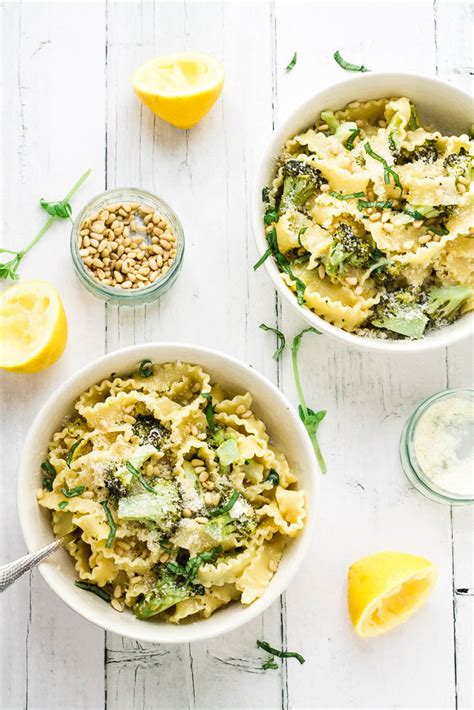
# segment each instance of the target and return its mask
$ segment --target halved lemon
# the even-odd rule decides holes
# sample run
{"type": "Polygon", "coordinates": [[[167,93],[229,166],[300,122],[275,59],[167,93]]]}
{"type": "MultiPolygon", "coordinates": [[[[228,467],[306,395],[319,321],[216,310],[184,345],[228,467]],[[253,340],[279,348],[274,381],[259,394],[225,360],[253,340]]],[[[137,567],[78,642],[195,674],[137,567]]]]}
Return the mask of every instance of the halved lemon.
{"type": "Polygon", "coordinates": [[[381,552],[363,558],[351,565],[348,576],[348,602],[350,618],[357,634],[362,637],[371,637],[380,635],[405,622],[424,604],[434,585],[436,578],[436,567],[426,559],[406,553],[392,552],[381,552]]]}
{"type": "Polygon", "coordinates": [[[65,312],[57,290],[48,282],[37,280],[21,281],[4,291],[0,296],[0,368],[14,372],[29,373],[37,372],[48,368],[61,356],[65,348],[67,339],[67,322],[65,312]]]}
{"type": "Polygon", "coordinates": [[[155,58],[139,67],[135,72],[132,79],[133,87],[138,96],[156,115],[175,126],[184,129],[190,128],[200,121],[210,110],[220,95],[224,81],[224,67],[215,57],[200,53],[180,53],[155,58]]]}

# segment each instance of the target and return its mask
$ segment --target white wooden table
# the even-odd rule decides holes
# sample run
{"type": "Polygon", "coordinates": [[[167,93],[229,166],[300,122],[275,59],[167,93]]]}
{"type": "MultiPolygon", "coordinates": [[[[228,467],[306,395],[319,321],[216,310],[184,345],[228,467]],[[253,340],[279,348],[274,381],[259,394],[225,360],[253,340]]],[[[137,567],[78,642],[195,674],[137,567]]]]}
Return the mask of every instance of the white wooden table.
{"type": "MultiPolygon", "coordinates": [[[[6,246],[25,244],[43,220],[38,198],[59,199],[88,166],[94,172],[72,204],[75,211],[98,191],[120,185],[143,186],[172,203],[184,224],[187,242],[184,268],[174,289],[158,304],[130,310],[105,306],[82,290],[72,270],[66,224],[57,224],[24,261],[21,276],[46,278],[58,287],[67,309],[70,332],[66,353],[56,365],[40,375],[1,375],[3,425],[1,518],[2,560],[19,556],[25,551],[15,509],[15,473],[26,431],[43,400],[74,370],[106,352],[135,343],[170,340],[208,345],[239,356],[277,383],[292,401],[296,402],[288,355],[278,368],[272,358],[274,338],[257,330],[260,322],[279,326],[291,337],[304,325],[277,297],[264,270],[252,273],[256,252],[248,218],[255,164],[275,124],[307,96],[346,75],[331,58],[335,50],[374,69],[424,71],[469,90],[472,72],[470,9],[467,3],[429,2],[291,2],[109,2],[5,2],[3,8],[2,141],[2,237],[6,246]],[[155,118],[134,96],[129,79],[134,68],[152,55],[183,49],[204,49],[222,58],[226,68],[225,92],[208,117],[191,131],[181,132],[155,118]],[[297,49],[299,62],[290,74],[283,70],[297,49]]],[[[472,597],[457,595],[456,588],[473,587],[472,511],[431,504],[408,487],[398,465],[398,438],[404,420],[422,398],[448,386],[468,385],[472,377],[470,343],[418,357],[372,355],[347,348],[324,337],[308,336],[301,350],[302,375],[310,404],[329,410],[319,434],[329,470],[321,485],[317,529],[310,558],[286,594],[256,621],[224,637],[205,643],[169,646],[141,644],[106,633],[81,619],[54,595],[35,571],[2,596],[2,708],[68,710],[301,708],[468,708],[473,706],[472,597]],[[439,580],[428,605],[407,625],[381,639],[363,642],[351,630],[346,609],[346,576],[349,563],[365,554],[388,548],[423,554],[439,565],[439,580]],[[299,651],[307,658],[304,667],[291,660],[276,671],[262,672],[256,638],[299,651]]]]}

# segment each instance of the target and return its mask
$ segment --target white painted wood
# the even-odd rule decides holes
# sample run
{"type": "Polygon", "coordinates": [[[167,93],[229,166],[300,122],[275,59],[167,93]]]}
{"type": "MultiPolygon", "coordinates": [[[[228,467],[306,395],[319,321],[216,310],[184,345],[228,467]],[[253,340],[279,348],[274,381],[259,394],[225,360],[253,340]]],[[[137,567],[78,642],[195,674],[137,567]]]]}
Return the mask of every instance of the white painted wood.
{"type": "MultiPolygon", "coordinates": [[[[34,202],[41,196],[60,197],[88,165],[95,171],[73,204],[77,207],[105,186],[138,185],[156,192],[173,205],[182,220],[187,242],[183,271],[173,290],[158,304],[132,309],[105,307],[80,289],[68,255],[68,226],[58,224],[24,263],[23,277],[42,275],[60,288],[72,329],[66,354],[49,372],[34,376],[1,375],[2,453],[2,558],[18,555],[25,551],[17,523],[12,478],[27,428],[42,401],[70,372],[101,353],[138,342],[177,340],[211,345],[245,360],[274,380],[296,404],[288,354],[279,370],[271,358],[275,339],[258,330],[258,323],[279,324],[290,337],[305,325],[278,302],[264,270],[252,273],[256,253],[248,217],[254,169],[274,123],[312,92],[346,76],[331,58],[335,50],[374,69],[402,69],[435,73],[467,89],[472,63],[468,3],[215,2],[113,2],[103,3],[6,3],[3,10],[4,65],[2,75],[3,131],[2,238],[9,245],[25,241],[43,219],[34,202]],[[135,67],[150,56],[184,48],[211,51],[224,60],[227,78],[223,96],[208,117],[192,131],[180,132],[156,118],[136,100],[128,78],[135,67]],[[296,49],[299,62],[290,74],[283,71],[296,49]]],[[[307,335],[301,350],[301,371],[310,404],[329,409],[319,434],[329,471],[321,485],[316,536],[308,562],[283,599],[256,621],[227,636],[204,643],[169,647],[133,642],[93,628],[60,603],[36,573],[2,596],[2,707],[44,709],[227,708],[456,708],[472,708],[472,597],[453,597],[454,589],[473,585],[472,512],[437,507],[409,489],[398,466],[397,441],[404,419],[422,398],[443,387],[467,385],[472,376],[469,343],[418,358],[382,357],[349,350],[320,336],[307,335]],[[418,552],[434,560],[441,569],[437,586],[426,608],[407,626],[382,639],[362,644],[353,633],[346,613],[345,583],[348,564],[365,553],[386,548],[418,552]],[[263,674],[256,638],[301,651],[308,661],[302,667],[293,660],[263,674]]]]}

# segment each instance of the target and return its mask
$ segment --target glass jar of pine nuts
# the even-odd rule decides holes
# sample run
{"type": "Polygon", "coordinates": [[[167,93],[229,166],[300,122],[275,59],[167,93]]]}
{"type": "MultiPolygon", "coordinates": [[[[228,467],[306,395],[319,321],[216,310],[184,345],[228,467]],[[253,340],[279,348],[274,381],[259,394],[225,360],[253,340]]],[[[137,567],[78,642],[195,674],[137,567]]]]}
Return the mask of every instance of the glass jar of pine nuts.
{"type": "Polygon", "coordinates": [[[184,234],[180,221],[169,205],[152,193],[136,188],[116,188],[100,194],[87,203],[75,220],[72,228],[70,246],[74,266],[81,284],[93,295],[112,304],[133,306],[151,302],[161,297],[174,284],[182,266],[185,242],[184,234]]]}

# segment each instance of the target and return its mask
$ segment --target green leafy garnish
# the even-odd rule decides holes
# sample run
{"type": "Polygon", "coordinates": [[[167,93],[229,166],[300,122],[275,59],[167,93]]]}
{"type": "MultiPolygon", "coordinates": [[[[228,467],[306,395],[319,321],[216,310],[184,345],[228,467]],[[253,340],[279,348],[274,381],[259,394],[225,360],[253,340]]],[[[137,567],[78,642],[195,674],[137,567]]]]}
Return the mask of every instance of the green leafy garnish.
{"type": "Polygon", "coordinates": [[[142,486],[144,488],[151,493],[156,494],[156,490],[149,484],[147,482],[140,473],[135,466],[128,461],[126,463],[126,467],[133,477],[137,479],[142,486]]]}
{"type": "Polygon", "coordinates": [[[351,150],[352,150],[354,146],[353,145],[355,138],[359,135],[361,131],[360,128],[359,128],[352,130],[345,144],[346,149],[351,150]]]}
{"type": "Polygon", "coordinates": [[[30,250],[41,238],[57,219],[66,218],[70,218],[71,215],[70,210],[69,201],[77,191],[92,171],[88,170],[81,177],[66,196],[62,202],[52,203],[47,202],[42,199],[40,203],[43,208],[47,210],[50,216],[46,223],[38,233],[23,249],[18,251],[5,248],[0,248],[0,253],[12,254],[14,256],[8,262],[0,263],[0,279],[10,279],[15,280],[19,278],[17,271],[19,265],[24,257],[30,250]],[[69,209],[65,208],[54,207],[54,205],[68,205],[69,209]]]}
{"type": "Polygon", "coordinates": [[[262,188],[262,202],[269,202],[269,198],[270,188],[267,186],[262,188]]]}
{"type": "Polygon", "coordinates": [[[55,467],[51,464],[49,460],[44,460],[41,465],[41,469],[46,473],[42,481],[42,487],[49,491],[53,491],[53,483],[55,478],[57,474],[55,467]]]}
{"type": "Polygon", "coordinates": [[[263,669],[261,670],[273,669],[277,669],[279,668],[278,664],[274,661],[274,656],[270,656],[267,661],[263,663],[261,667],[263,669]]]}
{"type": "Polygon", "coordinates": [[[303,249],[307,249],[306,248],[303,244],[302,245],[301,238],[306,231],[307,231],[308,227],[304,227],[299,230],[298,235],[297,237],[299,246],[303,249]]]}
{"type": "Polygon", "coordinates": [[[266,211],[264,217],[264,224],[269,225],[273,223],[278,221],[279,217],[275,209],[270,207],[266,211]]]}
{"type": "Polygon", "coordinates": [[[62,510],[64,510],[69,504],[69,502],[67,501],[62,501],[58,504],[58,508],[62,510]]]}
{"type": "Polygon", "coordinates": [[[154,366],[151,360],[145,359],[140,362],[139,367],[139,373],[141,377],[146,378],[151,377],[154,373],[154,366]]]}
{"type": "Polygon", "coordinates": [[[319,446],[317,438],[317,431],[321,422],[324,418],[326,414],[326,410],[322,410],[315,412],[307,406],[304,396],[300,380],[298,368],[297,357],[302,339],[305,333],[310,332],[320,334],[314,327],[309,327],[304,329],[293,339],[292,348],[292,360],[294,379],[298,396],[299,402],[298,412],[311,440],[321,472],[325,474],[327,470],[326,464],[319,446]]]}
{"type": "Polygon", "coordinates": [[[370,70],[363,65],[358,65],[350,63],[343,59],[338,49],[333,56],[335,60],[341,67],[347,71],[362,72],[369,72],[370,70]]]}
{"type": "Polygon", "coordinates": [[[100,502],[104,510],[110,530],[105,546],[109,548],[111,547],[115,538],[116,532],[116,527],[114,519],[109,507],[107,500],[100,502]]]}
{"type": "Polygon", "coordinates": [[[416,130],[419,126],[419,122],[417,110],[415,105],[410,103],[410,118],[408,122],[407,121],[406,129],[409,130],[416,130]]]}
{"type": "Polygon", "coordinates": [[[257,640],[257,647],[267,652],[273,656],[276,656],[280,658],[296,658],[300,664],[304,664],[305,660],[303,656],[299,653],[295,652],[280,650],[274,648],[270,646],[271,645],[264,641],[257,640]]]}
{"type": "Polygon", "coordinates": [[[360,211],[370,208],[388,209],[392,207],[392,200],[382,201],[369,201],[360,199],[357,206],[360,211]]]}
{"type": "Polygon", "coordinates": [[[294,67],[296,65],[297,59],[297,52],[295,51],[293,56],[291,60],[285,69],[286,72],[290,72],[294,67]]]}
{"type": "Polygon", "coordinates": [[[388,142],[391,152],[396,152],[397,150],[397,145],[394,138],[392,133],[389,133],[388,138],[388,142]]]}
{"type": "Polygon", "coordinates": [[[259,325],[259,328],[267,332],[268,331],[273,332],[277,337],[277,350],[273,354],[273,358],[278,361],[282,354],[286,344],[285,336],[279,329],[269,326],[264,323],[259,325]]]}
{"type": "Polygon", "coordinates": [[[94,584],[90,583],[81,580],[77,580],[73,583],[79,588],[92,593],[100,597],[105,601],[110,603],[111,599],[110,594],[100,587],[94,584]]]}
{"type": "Polygon", "coordinates": [[[239,497],[239,491],[234,491],[229,499],[225,505],[215,508],[211,509],[208,513],[210,517],[214,517],[230,511],[232,509],[239,497]]]}
{"type": "Polygon", "coordinates": [[[207,401],[204,411],[209,429],[210,429],[211,433],[215,433],[218,427],[214,419],[214,408],[212,402],[212,396],[210,392],[201,392],[202,395],[207,401]]]}
{"type": "Polygon", "coordinates": [[[365,197],[365,193],[363,192],[350,193],[346,194],[341,193],[334,191],[330,191],[329,194],[330,195],[340,200],[344,200],[361,198],[365,197]]]}
{"type": "Polygon", "coordinates": [[[84,440],[80,439],[72,445],[69,451],[66,459],[66,463],[69,469],[70,467],[71,469],[71,463],[75,453],[78,447],[82,444],[84,440]]]}
{"type": "Polygon", "coordinates": [[[275,228],[274,227],[266,234],[270,249],[270,252],[273,256],[280,270],[285,273],[295,282],[297,301],[299,305],[304,305],[304,294],[306,286],[303,281],[294,275],[291,267],[291,263],[286,256],[281,253],[278,247],[277,236],[275,228]]]}
{"type": "Polygon", "coordinates": [[[403,212],[411,217],[416,221],[417,220],[422,220],[424,219],[424,215],[416,210],[416,209],[411,208],[408,204],[403,208],[403,212]]]}
{"type": "Polygon", "coordinates": [[[261,266],[272,253],[272,249],[268,248],[259,260],[254,264],[253,269],[255,271],[261,266]]]}
{"type": "Polygon", "coordinates": [[[220,545],[210,550],[203,552],[188,560],[187,565],[181,565],[174,562],[168,562],[166,565],[166,569],[173,574],[179,577],[183,577],[187,583],[193,583],[196,577],[200,567],[204,563],[209,563],[214,562],[217,556],[223,552],[223,549],[220,545]]]}
{"type": "Polygon", "coordinates": [[[431,226],[427,226],[426,229],[431,232],[437,235],[438,236],[444,236],[448,234],[449,234],[449,230],[443,225],[438,226],[440,227],[431,226]]]}
{"type": "Polygon", "coordinates": [[[402,190],[402,186],[398,175],[383,157],[374,152],[371,147],[369,142],[366,142],[364,146],[365,150],[368,155],[374,159],[382,163],[384,170],[384,180],[385,184],[390,184],[390,178],[392,178],[395,186],[402,190]]]}
{"type": "Polygon", "coordinates": [[[277,486],[279,483],[280,479],[279,475],[275,469],[271,469],[267,478],[267,481],[271,482],[273,486],[277,486]]]}
{"type": "Polygon", "coordinates": [[[60,490],[63,495],[68,498],[73,498],[82,495],[82,493],[86,490],[86,486],[82,485],[83,486],[77,486],[73,488],[69,489],[63,486],[60,490]]]}

